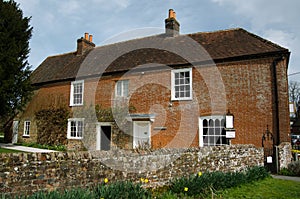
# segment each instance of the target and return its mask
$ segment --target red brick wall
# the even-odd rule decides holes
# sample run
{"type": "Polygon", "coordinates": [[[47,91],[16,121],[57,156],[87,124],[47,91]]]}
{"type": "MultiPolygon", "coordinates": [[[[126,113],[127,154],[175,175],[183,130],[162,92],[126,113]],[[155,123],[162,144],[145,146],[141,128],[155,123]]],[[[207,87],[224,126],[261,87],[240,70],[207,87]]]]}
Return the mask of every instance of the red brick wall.
{"type": "MultiPolygon", "coordinates": [[[[234,126],[236,130],[236,138],[232,140],[232,144],[254,144],[261,147],[263,133],[265,132],[268,126],[272,134],[276,135],[276,126],[274,122],[274,116],[275,112],[272,70],[273,59],[252,60],[241,62],[236,62],[219,64],[218,68],[210,67],[197,67],[193,69],[193,100],[187,101],[171,101],[171,69],[159,71],[147,71],[142,74],[141,72],[105,77],[100,80],[94,79],[85,81],[85,105],[96,104],[100,104],[104,107],[110,107],[114,98],[114,91],[115,84],[118,79],[129,79],[130,96],[129,103],[135,107],[134,113],[152,114],[156,114],[155,119],[151,126],[152,144],[153,148],[168,147],[177,147],[198,146],[199,141],[198,136],[198,121],[199,117],[213,114],[224,115],[228,109],[234,116],[234,126]],[[157,127],[167,127],[163,131],[157,127]]],[[[69,106],[70,86],[70,81],[65,84],[57,85],[53,87],[46,87],[39,89],[23,115],[22,119],[33,117],[34,112],[42,108],[53,106],[69,106]]],[[[287,141],[289,129],[286,66],[285,60],[278,63],[277,70],[278,89],[279,95],[280,141],[287,141]]]]}

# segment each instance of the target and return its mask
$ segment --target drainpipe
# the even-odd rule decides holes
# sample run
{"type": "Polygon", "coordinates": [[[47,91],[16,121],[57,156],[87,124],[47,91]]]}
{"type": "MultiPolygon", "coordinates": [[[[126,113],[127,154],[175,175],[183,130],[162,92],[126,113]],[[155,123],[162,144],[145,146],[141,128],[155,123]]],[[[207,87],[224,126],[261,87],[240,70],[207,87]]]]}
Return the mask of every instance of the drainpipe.
{"type": "Polygon", "coordinates": [[[278,100],[279,96],[277,85],[278,87],[277,80],[277,74],[276,70],[278,62],[284,59],[282,58],[284,57],[277,57],[279,58],[275,58],[272,63],[272,72],[274,83],[273,85],[274,87],[275,106],[275,111],[276,133],[276,143],[273,143],[278,146],[280,143],[280,133],[279,126],[280,128],[279,121],[279,104],[278,100]]]}

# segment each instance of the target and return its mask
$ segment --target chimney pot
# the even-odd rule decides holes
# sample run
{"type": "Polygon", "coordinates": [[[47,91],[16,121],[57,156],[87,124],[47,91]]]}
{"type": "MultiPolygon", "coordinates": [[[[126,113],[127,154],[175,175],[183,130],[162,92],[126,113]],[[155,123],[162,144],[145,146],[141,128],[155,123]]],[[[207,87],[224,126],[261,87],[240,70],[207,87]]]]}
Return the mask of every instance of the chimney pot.
{"type": "Polygon", "coordinates": [[[89,34],[90,33],[85,33],[84,35],[84,39],[87,40],[88,40],[89,34]]]}
{"type": "Polygon", "coordinates": [[[174,13],[173,9],[169,9],[169,18],[174,18],[174,13]]]}
{"type": "Polygon", "coordinates": [[[93,35],[89,35],[89,40],[91,43],[93,39],[93,35]]]}

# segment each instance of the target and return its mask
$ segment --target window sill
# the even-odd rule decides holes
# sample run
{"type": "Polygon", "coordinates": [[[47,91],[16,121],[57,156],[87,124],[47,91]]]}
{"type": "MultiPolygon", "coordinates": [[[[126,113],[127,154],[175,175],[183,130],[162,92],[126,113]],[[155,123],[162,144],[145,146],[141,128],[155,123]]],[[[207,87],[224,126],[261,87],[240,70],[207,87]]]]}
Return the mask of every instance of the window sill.
{"type": "Polygon", "coordinates": [[[76,107],[83,106],[83,104],[72,104],[68,106],[72,107],[76,107]]]}
{"type": "Polygon", "coordinates": [[[66,139],[71,140],[82,140],[84,138],[80,137],[76,138],[77,137],[69,137],[66,139]]]}
{"type": "Polygon", "coordinates": [[[192,101],[194,99],[190,98],[183,99],[185,98],[181,99],[171,99],[172,102],[179,101],[192,101]]]}
{"type": "Polygon", "coordinates": [[[30,135],[22,135],[23,138],[30,138],[30,135]]]}

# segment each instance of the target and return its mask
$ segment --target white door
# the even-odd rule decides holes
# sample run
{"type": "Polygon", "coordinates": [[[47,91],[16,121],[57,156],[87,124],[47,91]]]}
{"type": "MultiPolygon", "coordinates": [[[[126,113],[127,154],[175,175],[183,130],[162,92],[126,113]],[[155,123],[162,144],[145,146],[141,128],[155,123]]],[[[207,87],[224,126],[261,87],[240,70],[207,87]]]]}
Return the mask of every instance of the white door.
{"type": "Polygon", "coordinates": [[[133,148],[148,146],[150,146],[151,140],[150,141],[151,136],[150,129],[150,121],[134,121],[133,124],[133,148]]]}
{"type": "Polygon", "coordinates": [[[18,142],[18,129],[19,121],[14,120],[13,123],[13,131],[12,142],[13,144],[18,142]]]}

